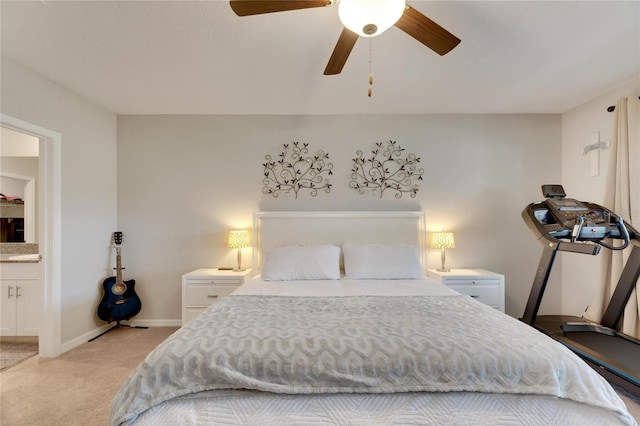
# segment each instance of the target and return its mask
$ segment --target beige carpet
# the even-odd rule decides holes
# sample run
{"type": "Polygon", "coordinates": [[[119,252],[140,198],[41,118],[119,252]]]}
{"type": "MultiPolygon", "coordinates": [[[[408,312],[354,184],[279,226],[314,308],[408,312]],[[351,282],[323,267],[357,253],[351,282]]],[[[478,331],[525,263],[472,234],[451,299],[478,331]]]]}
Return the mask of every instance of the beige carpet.
{"type": "Polygon", "coordinates": [[[84,344],[54,359],[41,358],[36,356],[0,373],[0,424],[16,426],[54,426],[59,425],[106,426],[109,422],[109,412],[111,400],[126,378],[151,350],[177,329],[173,327],[167,328],[133,329],[125,328],[116,329],[92,342],[84,344]]]}
{"type": "MultiPolygon", "coordinates": [[[[46,359],[36,356],[0,373],[0,424],[15,426],[63,426],[108,426],[110,404],[114,395],[131,372],[144,358],[146,354],[172,333],[177,328],[159,328],[137,329],[119,328],[92,342],[85,344],[54,359],[46,359]]],[[[635,419],[640,423],[640,399],[633,400],[631,396],[620,393],[635,419]]]]}
{"type": "Polygon", "coordinates": [[[19,342],[7,341],[0,341],[0,371],[10,368],[27,359],[38,354],[38,343],[19,342]]]}

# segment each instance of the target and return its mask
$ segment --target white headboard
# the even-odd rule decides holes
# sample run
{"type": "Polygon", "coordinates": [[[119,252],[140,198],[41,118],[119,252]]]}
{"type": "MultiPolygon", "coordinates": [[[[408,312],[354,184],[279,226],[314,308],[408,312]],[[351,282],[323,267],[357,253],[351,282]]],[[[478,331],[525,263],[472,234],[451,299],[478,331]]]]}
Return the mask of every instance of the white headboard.
{"type": "Polygon", "coordinates": [[[375,212],[367,211],[315,211],[311,212],[293,211],[274,211],[270,212],[253,212],[253,270],[256,275],[261,269],[264,252],[275,247],[294,244],[331,244],[340,246],[345,243],[409,244],[418,247],[422,268],[426,270],[426,228],[424,211],[414,211],[375,212]]]}

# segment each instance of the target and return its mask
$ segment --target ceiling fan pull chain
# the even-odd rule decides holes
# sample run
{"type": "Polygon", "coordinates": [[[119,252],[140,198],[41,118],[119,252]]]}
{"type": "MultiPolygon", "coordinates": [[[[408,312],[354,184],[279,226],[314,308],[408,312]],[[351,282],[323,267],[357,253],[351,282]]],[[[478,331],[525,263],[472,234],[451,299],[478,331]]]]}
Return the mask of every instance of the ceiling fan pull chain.
{"type": "Polygon", "coordinates": [[[372,95],[373,73],[372,75],[372,37],[369,37],[369,82],[368,93],[368,97],[371,97],[372,95]]]}

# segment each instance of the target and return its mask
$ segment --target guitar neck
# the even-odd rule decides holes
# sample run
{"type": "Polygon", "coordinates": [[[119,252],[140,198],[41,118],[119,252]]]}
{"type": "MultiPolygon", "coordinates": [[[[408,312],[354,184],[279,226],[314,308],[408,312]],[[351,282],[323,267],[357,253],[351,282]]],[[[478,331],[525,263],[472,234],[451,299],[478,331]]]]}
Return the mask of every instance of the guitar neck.
{"type": "Polygon", "coordinates": [[[116,247],[116,255],[117,253],[116,260],[116,282],[117,284],[121,284],[123,283],[122,274],[121,255],[121,251],[120,247],[116,247]]]}

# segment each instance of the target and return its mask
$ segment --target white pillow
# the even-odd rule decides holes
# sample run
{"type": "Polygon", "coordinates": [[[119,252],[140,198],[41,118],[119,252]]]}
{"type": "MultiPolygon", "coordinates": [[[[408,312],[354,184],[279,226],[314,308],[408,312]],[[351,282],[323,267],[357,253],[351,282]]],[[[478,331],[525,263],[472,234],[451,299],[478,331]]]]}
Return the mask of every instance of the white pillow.
{"type": "Polygon", "coordinates": [[[417,247],[407,245],[385,244],[357,244],[345,243],[343,247],[345,274],[348,279],[417,279],[424,278],[418,255],[417,247]]]}
{"type": "Polygon", "coordinates": [[[339,264],[340,248],[332,245],[318,245],[312,246],[297,245],[279,247],[266,252],[261,273],[261,278],[266,281],[312,280],[336,280],[340,278],[340,268],[339,264]]]}

